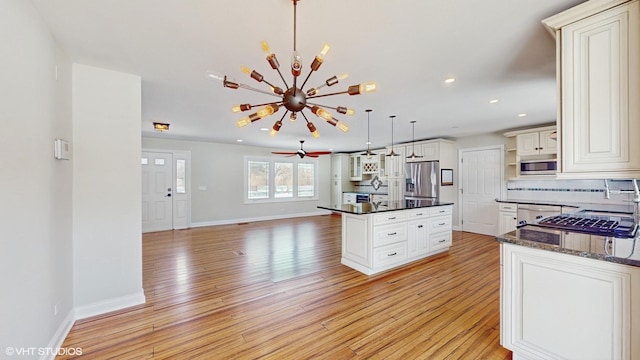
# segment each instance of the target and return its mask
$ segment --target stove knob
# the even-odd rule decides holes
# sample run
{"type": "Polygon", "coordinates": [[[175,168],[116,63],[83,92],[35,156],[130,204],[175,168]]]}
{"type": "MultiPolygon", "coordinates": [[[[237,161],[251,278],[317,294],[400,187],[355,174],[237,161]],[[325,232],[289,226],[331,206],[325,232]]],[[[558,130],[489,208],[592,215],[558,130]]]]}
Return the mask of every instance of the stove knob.
{"type": "Polygon", "coordinates": [[[527,221],[526,220],[522,220],[520,221],[519,222],[519,226],[522,226],[527,225],[527,221]]]}

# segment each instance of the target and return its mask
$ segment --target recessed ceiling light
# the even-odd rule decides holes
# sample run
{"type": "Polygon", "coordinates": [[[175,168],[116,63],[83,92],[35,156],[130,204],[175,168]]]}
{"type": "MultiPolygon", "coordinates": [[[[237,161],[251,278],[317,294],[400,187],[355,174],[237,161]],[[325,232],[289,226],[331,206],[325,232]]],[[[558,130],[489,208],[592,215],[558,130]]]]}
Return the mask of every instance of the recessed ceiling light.
{"type": "Polygon", "coordinates": [[[443,81],[447,84],[450,84],[456,81],[456,79],[452,77],[448,78],[443,81]]]}
{"type": "Polygon", "coordinates": [[[499,100],[497,99],[493,99],[489,101],[490,104],[494,104],[499,102],[499,100]]]}
{"type": "Polygon", "coordinates": [[[261,131],[268,131],[271,129],[267,128],[260,128],[261,131]]]}
{"type": "Polygon", "coordinates": [[[241,139],[237,139],[236,142],[240,142],[239,143],[244,141],[241,139]]]}
{"type": "Polygon", "coordinates": [[[528,115],[525,113],[522,113],[518,114],[518,117],[525,117],[528,115]]]}

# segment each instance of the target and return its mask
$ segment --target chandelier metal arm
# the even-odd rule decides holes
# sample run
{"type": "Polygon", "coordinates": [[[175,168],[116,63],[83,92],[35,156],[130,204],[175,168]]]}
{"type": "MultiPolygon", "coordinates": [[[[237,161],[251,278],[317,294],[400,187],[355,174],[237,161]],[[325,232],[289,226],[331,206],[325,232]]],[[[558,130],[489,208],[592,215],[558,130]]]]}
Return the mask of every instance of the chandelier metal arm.
{"type": "Polygon", "coordinates": [[[332,96],[337,95],[343,94],[347,94],[350,92],[347,90],[344,91],[331,93],[325,94],[320,94],[306,97],[308,98],[306,99],[312,99],[316,98],[332,96]]]}
{"type": "Polygon", "coordinates": [[[311,70],[308,74],[300,88],[302,91],[304,88],[304,87],[309,79],[311,75],[313,72],[313,70],[311,70]]]}
{"type": "Polygon", "coordinates": [[[281,98],[281,96],[270,92],[252,87],[252,86],[240,83],[239,82],[238,87],[241,88],[265,94],[272,96],[275,96],[281,98]]]}
{"type": "Polygon", "coordinates": [[[279,68],[274,69],[276,70],[283,82],[285,86],[285,89],[288,89],[289,87],[288,83],[287,82],[284,77],[279,68]]]}

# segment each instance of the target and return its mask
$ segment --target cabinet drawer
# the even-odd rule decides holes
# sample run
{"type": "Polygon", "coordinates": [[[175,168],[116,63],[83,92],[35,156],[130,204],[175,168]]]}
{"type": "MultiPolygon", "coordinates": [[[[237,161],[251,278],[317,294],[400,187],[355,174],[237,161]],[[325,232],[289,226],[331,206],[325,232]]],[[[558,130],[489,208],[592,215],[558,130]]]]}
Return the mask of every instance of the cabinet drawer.
{"type": "Polygon", "coordinates": [[[439,206],[435,207],[429,208],[429,214],[430,216],[447,215],[451,215],[452,213],[452,207],[450,206],[439,206]]]}
{"type": "Polygon", "coordinates": [[[433,251],[452,246],[452,234],[450,230],[446,232],[437,233],[430,235],[430,242],[431,250],[433,251]]]}
{"type": "Polygon", "coordinates": [[[375,268],[387,266],[396,263],[401,263],[407,259],[407,242],[402,242],[400,243],[394,244],[381,247],[374,249],[373,258],[373,267],[375,268]]]}
{"type": "Polygon", "coordinates": [[[430,212],[428,208],[421,208],[417,209],[407,211],[407,216],[408,220],[419,219],[428,217],[430,214],[430,212]]]}
{"type": "Polygon", "coordinates": [[[512,212],[516,212],[517,210],[517,204],[511,203],[499,203],[499,211],[512,212]]]}
{"type": "Polygon", "coordinates": [[[441,217],[435,217],[431,219],[430,220],[430,232],[438,232],[442,231],[451,230],[452,228],[452,221],[451,216],[443,216],[441,217]]]}
{"type": "Polygon", "coordinates": [[[378,214],[374,215],[374,225],[379,225],[383,224],[403,221],[407,221],[407,216],[406,212],[398,211],[393,211],[391,212],[387,212],[382,214],[378,214]]]}
{"type": "Polygon", "coordinates": [[[374,227],[374,233],[373,246],[385,245],[401,241],[407,241],[407,224],[403,222],[403,223],[392,224],[374,227]]]}

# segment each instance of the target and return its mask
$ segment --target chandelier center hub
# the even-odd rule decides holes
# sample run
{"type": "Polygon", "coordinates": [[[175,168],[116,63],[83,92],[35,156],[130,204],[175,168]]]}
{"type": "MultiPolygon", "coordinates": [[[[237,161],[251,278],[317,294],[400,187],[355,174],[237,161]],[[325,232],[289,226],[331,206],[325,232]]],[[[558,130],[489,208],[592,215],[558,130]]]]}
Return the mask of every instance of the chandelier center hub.
{"type": "Polygon", "coordinates": [[[283,98],[283,106],[290,111],[294,112],[298,112],[302,110],[306,107],[307,102],[306,95],[302,90],[296,87],[291,87],[284,93],[283,98]]]}

